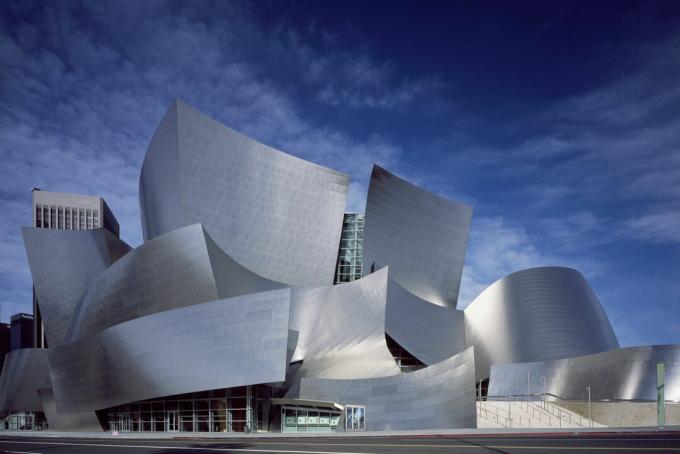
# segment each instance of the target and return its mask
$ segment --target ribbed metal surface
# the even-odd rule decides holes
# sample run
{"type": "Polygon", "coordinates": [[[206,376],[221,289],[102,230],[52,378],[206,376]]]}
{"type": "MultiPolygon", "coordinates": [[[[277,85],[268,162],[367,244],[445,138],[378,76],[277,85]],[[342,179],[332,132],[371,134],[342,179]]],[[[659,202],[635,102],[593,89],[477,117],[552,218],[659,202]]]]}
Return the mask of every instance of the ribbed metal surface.
{"type": "Polygon", "coordinates": [[[299,398],[332,401],[345,405],[352,404],[366,405],[366,430],[377,430],[475,428],[476,420],[473,349],[471,348],[462,353],[418,371],[377,378],[341,380],[310,378],[302,378],[299,398]]]}
{"type": "Polygon", "coordinates": [[[37,390],[50,386],[50,372],[46,349],[27,349],[15,350],[6,354],[0,380],[0,412],[19,411],[37,412],[43,410],[39,395],[37,390]]]}
{"type": "Polygon", "coordinates": [[[456,203],[423,190],[374,165],[371,178],[366,206],[364,240],[363,272],[366,276],[371,270],[389,266],[392,278],[407,290],[419,297],[435,304],[456,307],[472,212],[472,207],[456,203]]]}
{"type": "Polygon", "coordinates": [[[263,383],[280,382],[285,379],[288,338],[289,333],[290,289],[281,289],[174,309],[135,319],[109,328],[66,345],[48,349],[56,407],[58,412],[78,412],[104,408],[139,400],[198,391],[263,383]]]}
{"type": "Polygon", "coordinates": [[[582,275],[576,270],[559,267],[542,267],[519,271],[499,280],[485,290],[464,310],[466,325],[466,345],[475,347],[477,379],[487,378],[492,364],[538,361],[584,355],[618,348],[619,344],[608,319],[595,295],[582,275]]]}
{"type": "Polygon", "coordinates": [[[178,101],[166,115],[151,141],[142,169],[140,180],[140,203],[143,216],[144,235],[147,240],[185,225],[202,223],[215,241],[228,255],[248,269],[264,277],[291,285],[311,286],[332,284],[335,268],[349,178],[343,174],[280,152],[229,129],[178,101]]]}
{"type": "Polygon", "coordinates": [[[425,364],[433,364],[448,358],[465,349],[465,325],[463,312],[452,308],[435,305],[419,298],[404,289],[393,280],[388,279],[387,302],[385,318],[385,331],[401,346],[425,364]]]}
{"type": "Polygon", "coordinates": [[[108,327],[145,315],[209,301],[279,288],[284,286],[260,277],[242,267],[223,253],[206,233],[199,223],[157,237],[135,249],[110,267],[94,280],[76,310],[68,337],[69,341],[98,332],[108,327]]]}
{"type": "Polygon", "coordinates": [[[22,231],[37,298],[40,302],[40,310],[49,346],[55,346],[64,342],[75,310],[81,298],[91,283],[113,263],[130,249],[128,245],[107,230],[103,229],[89,230],[60,230],[23,227],[22,231]]]}
{"type": "Polygon", "coordinates": [[[521,395],[543,393],[551,393],[565,399],[588,400],[587,386],[591,386],[591,400],[642,400],[655,401],[657,397],[656,384],[656,363],[665,362],[665,399],[680,403],[680,345],[657,345],[653,346],[623,348],[591,355],[558,360],[526,363],[496,365],[492,366],[488,395],[521,395]]]}

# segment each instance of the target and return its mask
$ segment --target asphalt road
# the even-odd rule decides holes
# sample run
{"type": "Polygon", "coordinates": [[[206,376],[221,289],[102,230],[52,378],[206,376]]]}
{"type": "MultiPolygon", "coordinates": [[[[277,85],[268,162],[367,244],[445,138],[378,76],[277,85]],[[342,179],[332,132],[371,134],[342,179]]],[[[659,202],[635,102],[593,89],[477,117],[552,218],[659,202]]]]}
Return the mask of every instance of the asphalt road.
{"type": "Polygon", "coordinates": [[[100,454],[107,453],[124,454],[235,453],[307,454],[316,453],[334,454],[399,453],[425,453],[429,454],[448,453],[573,453],[577,452],[620,453],[642,452],[680,453],[680,432],[661,433],[593,434],[571,435],[567,434],[551,435],[501,435],[418,437],[292,438],[196,440],[168,439],[87,439],[63,438],[0,437],[0,453],[21,454],[100,454]]]}

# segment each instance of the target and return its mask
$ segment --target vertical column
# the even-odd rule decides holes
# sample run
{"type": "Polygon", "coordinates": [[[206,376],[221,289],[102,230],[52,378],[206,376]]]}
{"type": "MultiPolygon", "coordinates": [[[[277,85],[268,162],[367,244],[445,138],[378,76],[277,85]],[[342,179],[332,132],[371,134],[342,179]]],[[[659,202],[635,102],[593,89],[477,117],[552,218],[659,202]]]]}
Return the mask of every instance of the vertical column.
{"type": "Polygon", "coordinates": [[[663,428],[665,425],[665,363],[661,362],[656,364],[657,386],[657,424],[659,428],[663,428]]]}
{"type": "Polygon", "coordinates": [[[253,428],[253,423],[252,400],[252,386],[248,384],[247,388],[246,405],[246,432],[252,432],[253,428]]]}

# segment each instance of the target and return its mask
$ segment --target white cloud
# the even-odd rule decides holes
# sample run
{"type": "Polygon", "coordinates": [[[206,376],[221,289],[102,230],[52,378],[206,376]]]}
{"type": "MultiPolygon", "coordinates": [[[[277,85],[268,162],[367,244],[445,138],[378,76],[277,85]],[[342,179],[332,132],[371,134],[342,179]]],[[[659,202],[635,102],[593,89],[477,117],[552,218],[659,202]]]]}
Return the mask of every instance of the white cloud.
{"type": "Polygon", "coordinates": [[[523,269],[541,266],[563,266],[575,268],[587,277],[595,276],[601,272],[602,264],[586,257],[576,260],[563,258],[545,252],[538,246],[539,241],[528,234],[524,228],[510,224],[502,217],[473,219],[468,250],[463,274],[458,307],[461,309],[465,307],[487,287],[497,280],[509,274],[523,269]]]}
{"type": "Polygon", "coordinates": [[[680,243],[680,209],[669,208],[664,211],[647,213],[637,217],[630,219],[625,223],[623,233],[644,240],[662,243],[680,243]]]}
{"type": "Polygon", "coordinates": [[[141,243],[137,190],[139,169],[149,139],[172,101],[178,97],[235,129],[292,154],[348,173],[355,180],[350,190],[350,208],[363,209],[362,197],[374,160],[388,165],[398,159],[401,149],[383,137],[372,135],[363,138],[349,135],[341,129],[319,125],[302,114],[290,94],[292,90],[280,84],[277,72],[267,73],[268,61],[261,62],[269,37],[259,29],[248,7],[232,3],[213,6],[225,10],[218,14],[201,14],[201,7],[172,9],[163,3],[144,2],[122,8],[116,5],[92,3],[77,11],[68,5],[40,4],[31,20],[17,29],[0,22],[0,64],[3,68],[0,110],[0,156],[4,164],[0,169],[0,210],[14,215],[0,218],[0,251],[3,257],[0,281],[0,301],[5,309],[3,319],[17,311],[31,311],[31,281],[18,226],[30,224],[30,188],[103,195],[120,221],[122,238],[134,245],[141,243]]]}

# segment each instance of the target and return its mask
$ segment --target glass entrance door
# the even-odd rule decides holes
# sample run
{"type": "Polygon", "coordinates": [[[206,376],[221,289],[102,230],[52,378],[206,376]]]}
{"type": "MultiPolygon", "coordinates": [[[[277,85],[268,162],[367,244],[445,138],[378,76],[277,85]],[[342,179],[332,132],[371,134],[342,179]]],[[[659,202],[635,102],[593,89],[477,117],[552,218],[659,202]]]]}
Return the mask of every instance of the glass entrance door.
{"type": "Polygon", "coordinates": [[[171,432],[175,432],[179,430],[179,412],[177,411],[168,411],[167,414],[167,431],[171,432]]]}

